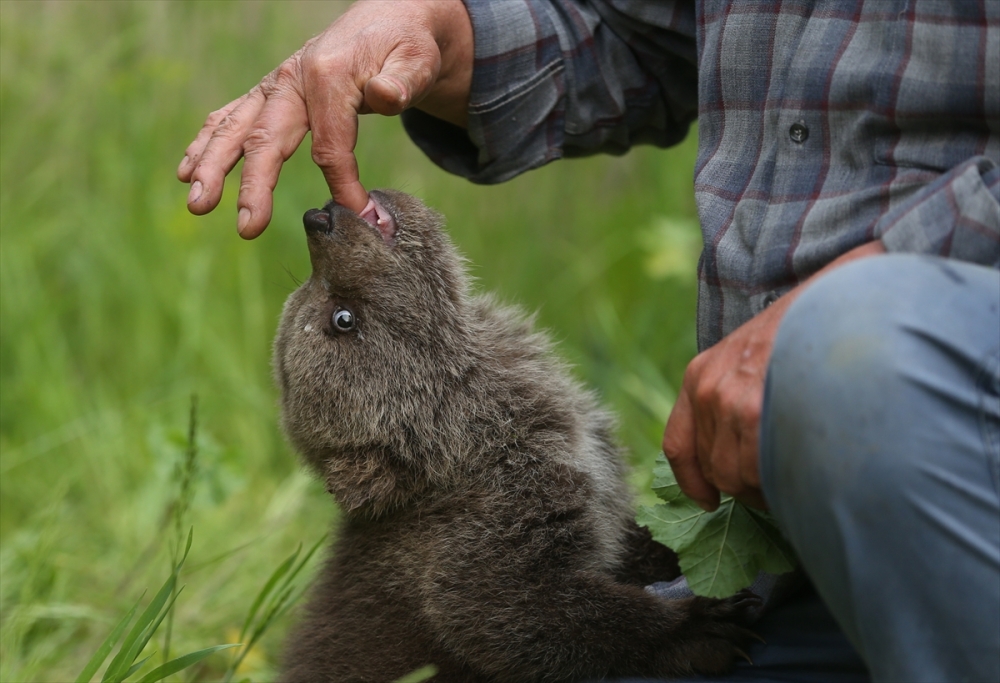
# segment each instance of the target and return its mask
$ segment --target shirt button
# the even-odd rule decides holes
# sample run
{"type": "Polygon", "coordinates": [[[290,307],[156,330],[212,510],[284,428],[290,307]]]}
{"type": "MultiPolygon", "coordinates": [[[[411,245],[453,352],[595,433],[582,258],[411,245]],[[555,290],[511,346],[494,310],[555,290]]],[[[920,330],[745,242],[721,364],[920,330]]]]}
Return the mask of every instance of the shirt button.
{"type": "Polygon", "coordinates": [[[800,144],[807,140],[809,135],[809,130],[804,121],[800,121],[791,125],[789,131],[789,135],[792,141],[800,144]]]}
{"type": "Polygon", "coordinates": [[[765,309],[775,302],[779,297],[778,293],[772,290],[765,294],[762,300],[762,310],[765,309]]]}

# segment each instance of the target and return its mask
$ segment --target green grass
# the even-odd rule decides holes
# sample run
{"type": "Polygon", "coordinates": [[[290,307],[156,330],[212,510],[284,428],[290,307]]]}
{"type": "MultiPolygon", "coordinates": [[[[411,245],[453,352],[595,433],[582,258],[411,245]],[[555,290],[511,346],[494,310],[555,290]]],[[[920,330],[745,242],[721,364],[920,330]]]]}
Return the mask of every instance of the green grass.
{"type": "MultiPolygon", "coordinates": [[[[303,152],[287,163],[276,193],[274,222],[262,238],[246,244],[235,235],[234,178],[217,212],[197,219],[185,211],[186,188],[174,179],[174,168],[208,112],[243,93],[341,9],[332,3],[2,2],[0,6],[0,548],[0,681],[71,681],[145,588],[152,593],[170,571],[173,509],[181,485],[175,471],[185,457],[190,395],[199,395],[198,456],[186,519],[196,530],[171,628],[171,656],[235,641],[253,600],[282,559],[325,534],[336,511],[321,487],[305,475],[280,434],[269,364],[270,345],[283,299],[309,271],[300,215],[328,197],[322,177],[303,152]]],[[[447,216],[452,237],[472,262],[480,285],[532,310],[560,342],[561,351],[622,417],[621,437],[634,453],[636,488],[645,488],[667,410],[694,346],[696,233],[691,178],[695,141],[669,151],[641,148],[628,155],[557,163],[495,188],[475,186],[437,170],[408,142],[397,120],[367,117],[363,122],[357,155],[366,187],[396,187],[418,195],[447,216]]],[[[244,661],[240,673],[260,682],[272,678],[288,615],[276,623],[244,661]]],[[[223,652],[191,669],[198,680],[218,680],[229,662],[223,652]]]]}

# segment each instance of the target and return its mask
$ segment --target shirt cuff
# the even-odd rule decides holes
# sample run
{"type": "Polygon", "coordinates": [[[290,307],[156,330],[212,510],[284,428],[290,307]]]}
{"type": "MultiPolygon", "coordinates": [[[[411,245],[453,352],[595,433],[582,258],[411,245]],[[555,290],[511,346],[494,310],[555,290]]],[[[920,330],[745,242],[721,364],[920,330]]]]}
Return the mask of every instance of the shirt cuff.
{"type": "Polygon", "coordinates": [[[465,0],[473,28],[475,59],[466,131],[414,109],[403,113],[404,128],[421,150],[443,169],[480,183],[498,183],[564,156],[579,156],[601,152],[622,153],[634,144],[651,143],[666,146],[682,140],[697,111],[693,12],[688,4],[664,2],[649,16],[628,16],[600,0],[584,3],[567,0],[465,0]]]}
{"type": "Polygon", "coordinates": [[[474,31],[475,63],[466,131],[415,109],[406,110],[402,117],[405,130],[424,153],[445,170],[479,183],[499,183],[560,157],[562,123],[560,99],[565,90],[563,79],[564,64],[556,30],[545,11],[530,0],[465,0],[474,31]]]}

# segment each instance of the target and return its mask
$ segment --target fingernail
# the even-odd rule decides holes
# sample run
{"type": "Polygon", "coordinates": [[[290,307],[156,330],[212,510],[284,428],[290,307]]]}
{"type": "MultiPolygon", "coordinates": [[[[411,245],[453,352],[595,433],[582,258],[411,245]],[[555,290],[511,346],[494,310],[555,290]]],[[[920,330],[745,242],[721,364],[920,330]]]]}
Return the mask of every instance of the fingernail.
{"type": "Polygon", "coordinates": [[[397,93],[397,102],[402,103],[405,98],[405,94],[403,90],[397,82],[393,78],[388,80],[389,83],[397,93]]]}
{"type": "Polygon", "coordinates": [[[190,161],[189,156],[185,155],[179,165],[179,169],[182,169],[186,167],[190,161]]]}
{"type": "Polygon", "coordinates": [[[194,203],[199,200],[203,192],[203,184],[199,181],[195,181],[191,186],[188,197],[187,201],[188,205],[194,203]]]}
{"type": "Polygon", "coordinates": [[[375,78],[378,78],[389,85],[396,93],[396,102],[401,105],[405,100],[405,93],[401,84],[393,77],[388,76],[384,74],[380,74],[375,78]]]}
{"type": "Polygon", "coordinates": [[[251,211],[245,207],[239,210],[238,215],[238,223],[237,227],[238,233],[242,236],[251,218],[251,211]]]}

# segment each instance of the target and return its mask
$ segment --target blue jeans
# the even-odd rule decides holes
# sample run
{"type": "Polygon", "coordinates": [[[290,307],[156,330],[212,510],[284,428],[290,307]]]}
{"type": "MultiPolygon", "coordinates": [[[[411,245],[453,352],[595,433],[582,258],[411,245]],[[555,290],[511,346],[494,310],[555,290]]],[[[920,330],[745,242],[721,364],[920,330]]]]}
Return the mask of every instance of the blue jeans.
{"type": "Polygon", "coordinates": [[[892,255],[861,260],[836,270],[809,287],[787,312],[777,337],[768,374],[761,425],[760,467],[764,493],[778,522],[796,550],[819,595],[798,599],[766,616],[755,628],[769,641],[750,650],[756,666],[741,665],[728,677],[691,680],[752,681],[881,681],[1000,681],[1000,271],[930,256],[892,255]]]}

